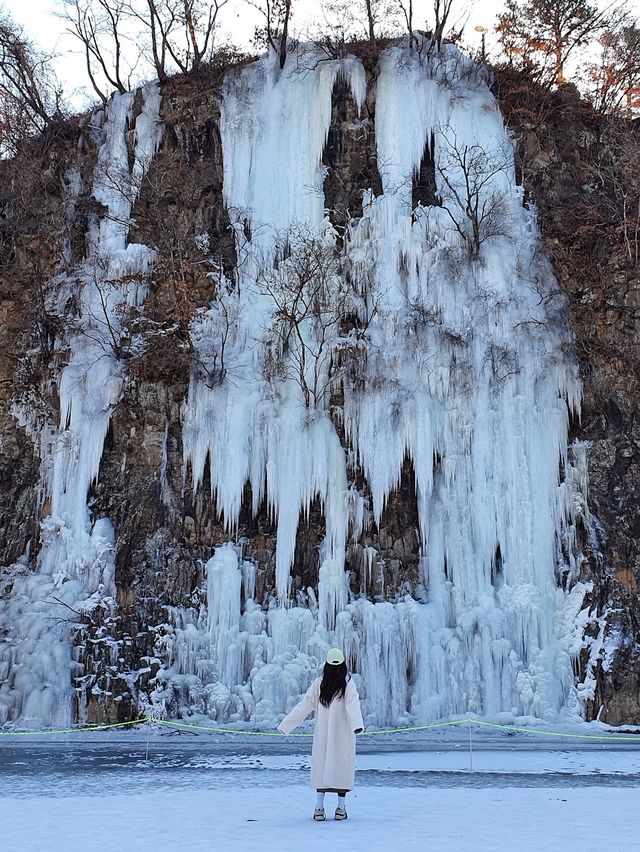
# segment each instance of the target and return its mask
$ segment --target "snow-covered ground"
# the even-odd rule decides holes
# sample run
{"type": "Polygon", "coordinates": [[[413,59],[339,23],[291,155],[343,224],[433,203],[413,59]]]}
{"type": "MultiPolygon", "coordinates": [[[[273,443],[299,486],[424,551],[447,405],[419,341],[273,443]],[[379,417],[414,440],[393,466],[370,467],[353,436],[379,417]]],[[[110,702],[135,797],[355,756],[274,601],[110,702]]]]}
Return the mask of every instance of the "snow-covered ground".
{"type": "Polygon", "coordinates": [[[534,789],[462,790],[360,788],[348,799],[349,820],[345,823],[334,822],[314,823],[310,818],[313,806],[311,795],[298,785],[255,790],[250,786],[208,790],[205,785],[198,790],[178,791],[168,786],[149,793],[124,792],[107,798],[76,795],[62,799],[41,798],[5,799],[0,803],[4,852],[127,849],[148,852],[165,849],[258,852],[297,850],[324,852],[329,848],[392,852],[403,850],[450,852],[566,852],[628,852],[637,838],[637,791],[633,789],[534,789]]]}
{"type": "Polygon", "coordinates": [[[2,852],[89,852],[100,849],[130,849],[147,852],[163,849],[279,852],[283,850],[324,851],[328,848],[392,852],[396,850],[437,850],[441,852],[627,852],[634,847],[637,831],[636,805],[640,783],[640,747],[604,744],[540,744],[533,740],[475,737],[472,770],[468,742],[463,737],[361,741],[356,789],[348,798],[349,821],[334,823],[335,796],[326,796],[328,821],[319,825],[310,820],[315,798],[308,786],[309,741],[152,734],[149,739],[136,733],[129,736],[79,735],[22,741],[11,737],[0,739],[0,831],[2,852]]]}

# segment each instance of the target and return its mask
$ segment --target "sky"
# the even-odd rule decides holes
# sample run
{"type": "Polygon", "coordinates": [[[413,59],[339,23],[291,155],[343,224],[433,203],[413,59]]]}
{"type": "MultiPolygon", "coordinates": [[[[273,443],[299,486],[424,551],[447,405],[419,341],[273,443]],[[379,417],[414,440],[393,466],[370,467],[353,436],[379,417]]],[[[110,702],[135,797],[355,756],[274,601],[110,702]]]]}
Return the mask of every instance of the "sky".
{"type": "MultiPolygon", "coordinates": [[[[88,94],[83,90],[87,85],[84,61],[78,50],[78,45],[75,39],[65,32],[65,23],[55,16],[55,11],[59,6],[58,0],[0,0],[0,4],[37,44],[47,52],[56,54],[53,65],[57,75],[75,106],[81,107],[88,94]]],[[[463,12],[469,16],[465,31],[467,44],[479,45],[480,34],[475,31],[475,26],[485,26],[489,31],[486,36],[487,50],[489,54],[496,41],[492,30],[498,13],[505,5],[504,0],[459,0],[457,8],[459,14],[463,12]]],[[[221,14],[221,28],[219,39],[232,41],[242,47],[249,47],[257,17],[243,0],[232,0],[221,14]]],[[[310,24],[319,18],[319,0],[296,0],[294,20],[294,34],[308,31],[310,24]]],[[[414,25],[417,29],[428,28],[432,20],[432,0],[414,0],[414,25]]],[[[353,0],[355,5],[363,0],[353,0]]]]}

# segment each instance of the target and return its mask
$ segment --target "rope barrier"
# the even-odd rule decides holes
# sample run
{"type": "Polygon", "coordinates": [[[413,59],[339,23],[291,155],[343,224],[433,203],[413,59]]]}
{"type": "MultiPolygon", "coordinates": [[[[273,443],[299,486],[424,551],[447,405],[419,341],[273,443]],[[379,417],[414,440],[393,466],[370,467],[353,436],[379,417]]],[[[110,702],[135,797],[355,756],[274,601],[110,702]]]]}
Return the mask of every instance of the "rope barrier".
{"type": "MultiPolygon", "coordinates": [[[[557,731],[497,723],[474,718],[464,718],[419,725],[364,731],[359,736],[393,735],[411,732],[416,732],[469,725],[534,736],[609,742],[640,743],[640,734],[595,734],[557,731]]],[[[250,730],[194,724],[181,721],[169,720],[146,716],[124,722],[76,727],[64,729],[22,730],[0,730],[0,736],[39,736],[94,732],[137,726],[149,723],[171,728],[199,731],[215,734],[266,737],[283,737],[282,733],[278,731],[250,730]]],[[[287,736],[307,738],[314,736],[309,732],[295,732],[287,736]]]]}
{"type": "Polygon", "coordinates": [[[536,729],[488,722],[483,720],[465,720],[466,723],[520,733],[534,735],[587,740],[609,741],[640,742],[640,734],[605,734],[601,735],[576,733],[555,731],[540,731],[536,729]]]}
{"type": "Polygon", "coordinates": [[[36,736],[66,734],[99,731],[116,728],[123,728],[137,725],[152,721],[150,717],[141,717],[141,718],[124,722],[98,725],[81,726],[64,729],[21,730],[4,730],[0,731],[0,736],[36,736]]]}
{"type": "MultiPolygon", "coordinates": [[[[260,731],[206,726],[168,720],[157,719],[156,722],[161,725],[165,726],[205,731],[209,733],[215,733],[237,735],[267,737],[283,737],[282,733],[278,731],[260,731]]],[[[288,735],[295,737],[312,737],[313,733],[301,732],[296,732],[288,735]]]]}
{"type": "MultiPolygon", "coordinates": [[[[423,731],[455,726],[474,725],[506,731],[544,737],[548,736],[565,738],[586,740],[632,742],[640,742],[640,734],[606,734],[598,735],[542,730],[490,722],[473,718],[466,718],[422,725],[364,731],[359,736],[393,735],[402,733],[423,731]]],[[[281,732],[265,731],[253,731],[197,725],[169,720],[156,720],[159,724],[203,731],[214,733],[272,737],[279,737],[283,736],[281,732]]],[[[286,736],[303,737],[312,737],[313,733],[293,733],[286,736]]]]}

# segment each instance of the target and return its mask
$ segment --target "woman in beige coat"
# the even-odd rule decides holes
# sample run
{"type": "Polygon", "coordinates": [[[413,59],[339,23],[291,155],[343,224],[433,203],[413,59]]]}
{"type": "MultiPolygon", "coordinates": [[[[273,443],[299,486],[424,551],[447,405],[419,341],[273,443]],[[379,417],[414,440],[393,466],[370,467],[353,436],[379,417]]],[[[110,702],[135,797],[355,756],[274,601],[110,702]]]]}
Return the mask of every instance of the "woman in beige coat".
{"type": "Polygon", "coordinates": [[[312,752],[311,782],[317,793],[317,801],[313,819],[319,821],[325,820],[324,797],[325,792],[336,792],[338,796],[338,806],[335,812],[335,820],[347,820],[345,796],[353,788],[355,772],[355,734],[363,731],[364,727],[357,690],[348,674],[343,653],[338,649],[333,649],[328,652],[322,678],[315,679],[302,699],[279,724],[278,729],[285,734],[290,734],[310,713],[315,712],[315,723],[312,752]]]}

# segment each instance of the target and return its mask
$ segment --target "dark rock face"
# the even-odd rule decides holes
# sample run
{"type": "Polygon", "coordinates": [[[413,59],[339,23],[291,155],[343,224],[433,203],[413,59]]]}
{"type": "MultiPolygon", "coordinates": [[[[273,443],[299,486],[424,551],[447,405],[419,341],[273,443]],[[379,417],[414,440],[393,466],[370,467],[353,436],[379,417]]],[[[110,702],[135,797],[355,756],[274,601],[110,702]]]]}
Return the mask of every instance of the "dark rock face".
{"type": "Polygon", "coordinates": [[[62,184],[65,140],[60,140],[59,147],[46,145],[37,157],[30,151],[26,162],[4,160],[0,169],[0,565],[10,564],[29,551],[32,557],[37,550],[39,517],[43,495],[38,487],[40,480],[40,449],[35,432],[48,423],[55,422],[57,401],[51,380],[55,371],[53,344],[56,332],[55,321],[46,314],[45,302],[48,297],[47,281],[53,275],[58,262],[61,245],[68,233],[61,225],[64,217],[62,184]]]}
{"type": "MultiPolygon", "coordinates": [[[[75,679],[79,707],[90,722],[128,719],[140,712],[159,665],[155,657],[156,627],[167,620],[166,606],[196,606],[204,600],[204,564],[216,545],[232,537],[242,545],[245,558],[257,562],[256,599],[265,603],[275,584],[275,526],[264,505],[253,517],[249,486],[236,531],[227,531],[219,520],[207,476],[196,494],[183,467],[181,410],[194,360],[187,329],[194,312],[215,297],[215,286],[196,261],[195,236],[206,233],[227,272],[235,266],[234,245],[222,196],[222,153],[218,127],[220,110],[219,77],[170,80],[163,93],[164,141],[135,205],[133,240],[158,246],[160,259],[144,312],[155,328],[172,329],[161,337],[149,336],[144,354],[128,359],[123,396],[114,412],[99,475],[88,502],[94,517],[109,515],[117,533],[115,610],[96,613],[91,623],[77,627],[75,642],[80,671],[75,679]]],[[[589,502],[594,518],[593,528],[583,530],[588,558],[582,578],[593,581],[592,605],[609,614],[605,635],[620,649],[597,668],[598,686],[591,713],[613,723],[640,723],[640,426],[638,420],[640,333],[640,273],[577,234],[569,212],[586,204],[587,165],[607,139],[595,116],[569,92],[542,95],[526,84],[529,114],[522,109],[522,81],[496,77],[496,94],[517,140],[517,151],[528,197],[537,204],[543,234],[562,290],[566,293],[584,384],[582,420],[572,425],[575,439],[589,442],[589,502]]],[[[408,591],[418,595],[420,540],[412,469],[406,464],[399,487],[389,500],[378,530],[371,522],[348,548],[347,563],[352,593],[366,592],[373,599],[392,599],[408,591]],[[378,553],[370,569],[364,552],[370,546],[378,553]]],[[[0,357],[0,565],[17,560],[31,541],[31,556],[37,551],[38,523],[48,510],[39,503],[40,451],[7,408],[22,380],[14,361],[0,357]]],[[[360,216],[362,189],[381,189],[375,154],[374,73],[369,69],[369,95],[360,118],[345,84],[337,82],[333,97],[332,123],[323,160],[328,169],[324,190],[327,210],[339,233],[348,216],[360,216]]],[[[45,249],[35,213],[20,224],[19,250],[6,259],[0,281],[0,343],[24,364],[36,335],[25,291],[17,292],[10,282],[32,275],[30,253],[51,254],[37,280],[46,281],[58,263],[60,247],[45,249]]],[[[318,547],[325,533],[321,507],[315,503],[297,531],[292,594],[300,596],[317,583],[318,547]]],[[[413,189],[416,203],[436,203],[432,150],[427,150],[413,189]]],[[[55,188],[39,185],[33,197],[49,204],[54,218],[63,215],[60,173],[55,188]]],[[[88,136],[80,150],[80,169],[89,176],[96,156],[88,136]]],[[[44,419],[57,422],[55,394],[40,393],[44,419]]],[[[70,239],[77,254],[84,225],[81,198],[70,239]]],[[[42,368],[32,384],[51,387],[42,368]]]]}
{"type": "Polygon", "coordinates": [[[38,482],[39,466],[34,446],[5,408],[0,419],[0,428],[2,432],[2,455],[0,459],[0,558],[4,565],[15,561],[26,552],[30,542],[37,540],[37,524],[33,509],[38,502],[37,486],[38,482]]]}
{"type": "Polygon", "coordinates": [[[341,239],[349,219],[362,217],[362,192],[370,188],[377,195],[382,193],[382,185],[377,163],[375,133],[375,85],[372,73],[369,69],[367,96],[360,116],[346,82],[339,78],[334,85],[332,100],[332,117],[322,163],[328,168],[324,186],[325,206],[329,213],[329,218],[341,239]]]}

